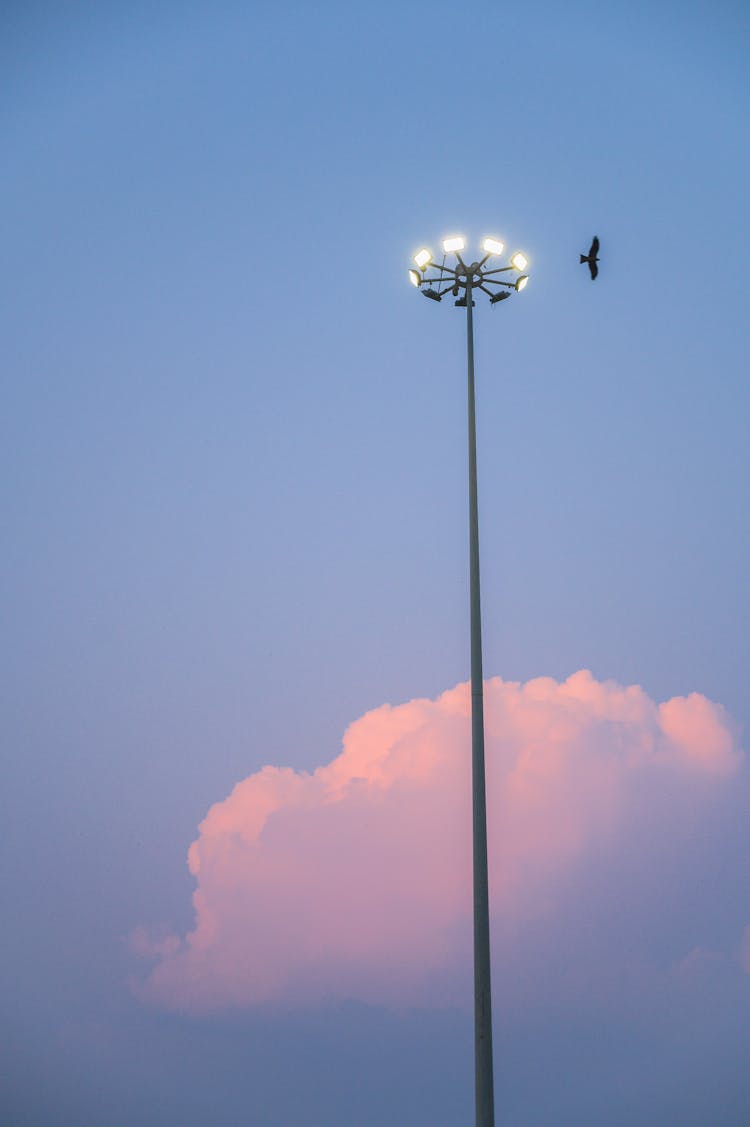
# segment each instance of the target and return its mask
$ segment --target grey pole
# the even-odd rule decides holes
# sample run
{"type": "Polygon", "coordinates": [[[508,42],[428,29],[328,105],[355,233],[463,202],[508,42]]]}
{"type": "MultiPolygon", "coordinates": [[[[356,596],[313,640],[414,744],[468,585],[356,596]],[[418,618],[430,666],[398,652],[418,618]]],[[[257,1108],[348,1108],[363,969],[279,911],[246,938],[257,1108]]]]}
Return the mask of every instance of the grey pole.
{"type": "Polygon", "coordinates": [[[443,262],[436,263],[429,248],[423,248],[413,257],[416,267],[409,270],[410,281],[428,299],[439,302],[450,292],[456,298],[455,305],[467,307],[470,596],[472,765],[473,910],[474,932],[475,1076],[475,1127],[494,1127],[494,1110],[487,830],[484,733],[478,514],[473,321],[473,289],[482,290],[494,305],[523,290],[530,279],[522,272],[529,263],[519,250],[511,256],[509,265],[498,267],[492,257],[502,255],[504,248],[500,240],[488,237],[482,241],[483,257],[467,266],[461,256],[466,241],[460,235],[443,241],[443,262]],[[447,265],[445,256],[456,253],[457,265],[447,265]],[[509,281],[505,276],[512,271],[517,271],[516,281],[509,281]],[[465,290],[465,297],[459,298],[460,290],[465,290]]]}
{"type": "Polygon", "coordinates": [[[470,580],[471,690],[472,752],[474,947],[475,1023],[475,1127],[494,1127],[494,1104],[488,878],[482,658],[478,520],[475,396],[472,297],[472,276],[468,273],[466,288],[467,326],[468,410],[470,580]]]}

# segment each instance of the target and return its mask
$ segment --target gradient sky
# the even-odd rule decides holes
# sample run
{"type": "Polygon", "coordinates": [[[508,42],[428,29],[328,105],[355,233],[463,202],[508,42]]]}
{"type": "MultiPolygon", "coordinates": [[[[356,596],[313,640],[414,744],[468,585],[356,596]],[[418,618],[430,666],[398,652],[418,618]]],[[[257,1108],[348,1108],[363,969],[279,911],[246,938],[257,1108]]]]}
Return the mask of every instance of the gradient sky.
{"type": "Polygon", "coordinates": [[[510,737],[501,705],[494,736],[498,823],[517,827],[493,854],[520,867],[494,887],[498,1127],[746,1126],[750,1118],[750,922],[748,776],[740,751],[750,720],[747,293],[750,8],[739,3],[247,3],[30,3],[4,3],[0,17],[2,436],[2,939],[2,1120],[13,1125],[453,1126],[472,1122],[472,1031],[460,868],[443,882],[450,852],[424,846],[432,812],[463,842],[451,771],[460,785],[460,685],[468,676],[464,315],[422,300],[405,278],[411,253],[448,233],[495,234],[529,255],[531,281],[521,299],[475,311],[485,674],[524,717],[510,737]],[[291,935],[302,899],[321,949],[265,947],[280,986],[260,998],[249,988],[245,937],[262,908],[291,935]],[[199,881],[229,946],[211,945],[198,973],[209,1005],[193,1006],[179,982],[197,882],[185,859],[192,842],[207,860],[199,881]],[[384,863],[366,876],[382,921],[404,920],[366,951],[353,929],[333,943],[368,859],[360,835],[372,823],[384,863]],[[265,840],[279,898],[258,891],[265,870],[232,850],[257,812],[258,779],[272,779],[274,830],[265,840]],[[422,969],[410,945],[423,921],[443,928],[422,969]],[[593,285],[577,260],[595,232],[602,240],[600,277],[593,285]],[[332,822],[325,813],[341,763],[352,789],[332,822]],[[528,836],[527,806],[547,829],[569,816],[564,837],[528,836]],[[410,909],[408,877],[435,896],[410,909]],[[519,792],[514,781],[532,763],[534,787],[519,792]],[[410,743],[414,711],[424,716],[423,739],[410,743]],[[378,797],[387,754],[390,798],[378,797]]]}

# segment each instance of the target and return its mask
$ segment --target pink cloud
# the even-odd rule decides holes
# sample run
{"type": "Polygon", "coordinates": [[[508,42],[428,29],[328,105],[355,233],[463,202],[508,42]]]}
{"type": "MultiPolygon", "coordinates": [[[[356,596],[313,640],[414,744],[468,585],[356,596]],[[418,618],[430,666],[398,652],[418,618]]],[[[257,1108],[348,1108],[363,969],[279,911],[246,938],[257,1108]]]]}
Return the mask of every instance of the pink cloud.
{"type": "MultiPolygon", "coordinates": [[[[447,1001],[449,972],[467,961],[471,913],[469,695],[465,683],[437,697],[377,708],[354,722],[345,733],[341,755],[310,773],[268,766],[237,784],[229,796],[210,809],[187,856],[195,881],[195,927],[184,939],[169,935],[153,945],[139,928],[135,945],[157,961],[139,989],[144,997],[168,1008],[195,1010],[250,1006],[275,1000],[307,1001],[323,997],[351,997],[373,1002],[447,1001]]],[[[522,938],[531,920],[554,927],[558,888],[590,858],[607,849],[637,849],[636,815],[642,793],[671,810],[685,787],[705,805],[740,767],[742,759],[731,724],[722,709],[697,693],[656,704],[640,687],[598,681],[582,670],[561,683],[544,677],[521,684],[493,678],[485,684],[491,899],[493,916],[522,938]]]]}

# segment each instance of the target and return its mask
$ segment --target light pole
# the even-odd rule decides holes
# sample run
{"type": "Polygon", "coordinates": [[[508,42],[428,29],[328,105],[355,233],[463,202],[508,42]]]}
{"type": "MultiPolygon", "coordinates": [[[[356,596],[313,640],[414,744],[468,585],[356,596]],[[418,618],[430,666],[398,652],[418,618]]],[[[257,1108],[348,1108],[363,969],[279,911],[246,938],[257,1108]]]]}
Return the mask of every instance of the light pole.
{"type": "Polygon", "coordinates": [[[493,305],[522,290],[528,282],[526,257],[518,251],[510,259],[510,266],[487,266],[493,258],[503,254],[504,245],[495,238],[485,238],[482,243],[483,257],[467,266],[462,257],[466,242],[461,236],[443,240],[443,262],[437,265],[428,249],[420,250],[415,256],[416,267],[409,270],[410,281],[427,297],[438,302],[449,292],[454,296],[456,306],[467,308],[467,323],[470,606],[473,851],[475,1059],[475,1127],[494,1127],[494,1108],[487,842],[480,588],[477,485],[473,320],[473,291],[483,291],[493,305]],[[498,276],[509,272],[518,274],[514,282],[498,276]],[[447,255],[455,255],[455,266],[445,265],[447,255]],[[428,277],[428,269],[435,273],[428,277]]]}

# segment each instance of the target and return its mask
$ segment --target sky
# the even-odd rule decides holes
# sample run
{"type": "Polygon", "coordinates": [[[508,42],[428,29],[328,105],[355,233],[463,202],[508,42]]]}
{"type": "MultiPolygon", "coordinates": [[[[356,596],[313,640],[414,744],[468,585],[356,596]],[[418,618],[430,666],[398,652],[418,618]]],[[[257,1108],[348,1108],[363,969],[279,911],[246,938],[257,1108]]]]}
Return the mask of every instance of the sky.
{"type": "Polygon", "coordinates": [[[750,785],[747,768],[750,546],[746,283],[750,13],[745,3],[378,3],[4,3],[0,19],[2,233],[0,382],[2,901],[0,1118],[14,1127],[195,1127],[252,1123],[254,1127],[452,1127],[473,1122],[465,343],[463,312],[422,300],[406,278],[412,254],[449,234],[494,235],[528,255],[530,285],[510,302],[475,309],[497,1127],[747,1126],[750,1096],[745,1047],[750,1036],[750,785]],[[577,261],[596,232],[602,241],[597,281],[577,261]]]}

